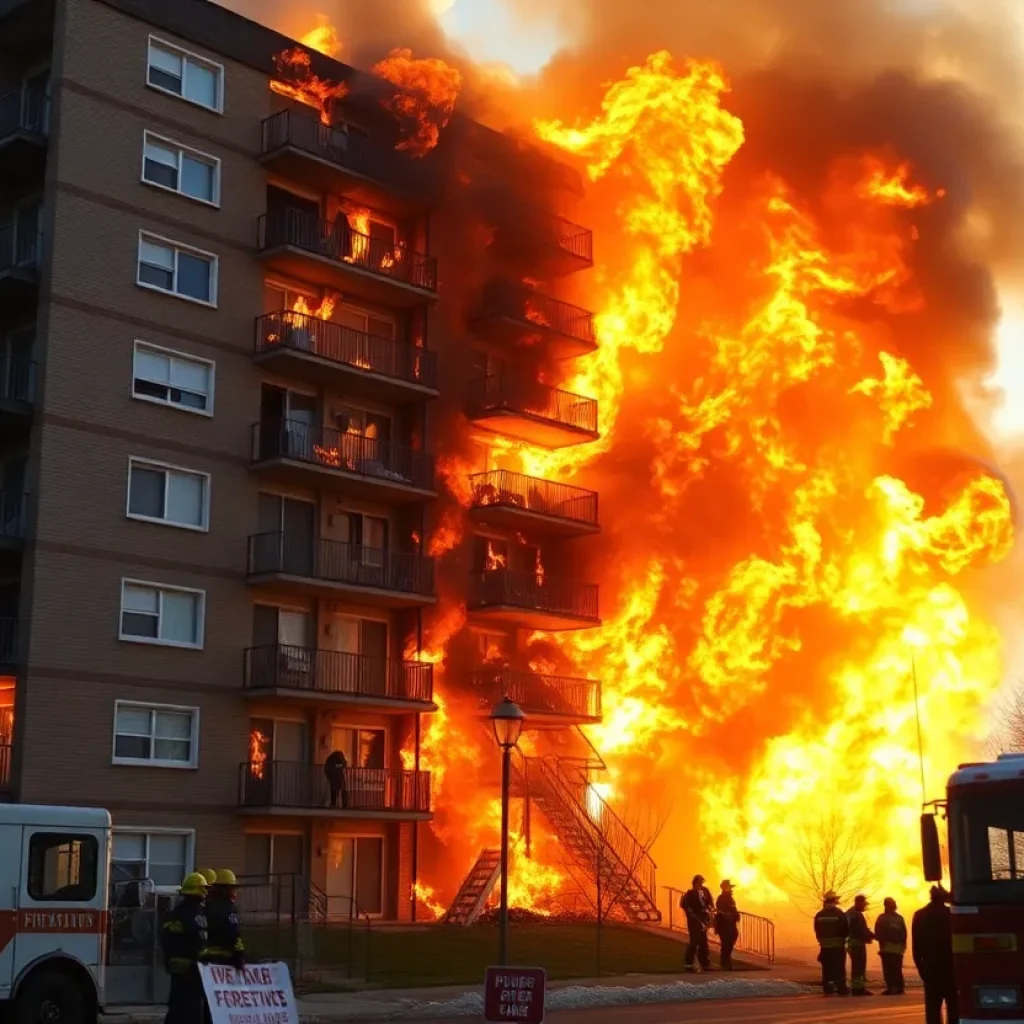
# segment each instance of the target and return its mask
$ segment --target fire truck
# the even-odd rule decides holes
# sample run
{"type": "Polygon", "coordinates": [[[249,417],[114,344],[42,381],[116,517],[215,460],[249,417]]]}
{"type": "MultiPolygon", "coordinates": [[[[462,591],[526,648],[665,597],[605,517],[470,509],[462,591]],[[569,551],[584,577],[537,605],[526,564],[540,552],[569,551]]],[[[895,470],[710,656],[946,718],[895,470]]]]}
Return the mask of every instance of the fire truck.
{"type": "Polygon", "coordinates": [[[95,1021],[104,1004],[104,971],[108,910],[111,817],[107,810],[39,805],[0,804],[0,1008],[6,1009],[13,1024],[33,1024],[42,1020],[54,1024],[87,1024],[95,1021]]]}
{"type": "Polygon", "coordinates": [[[1001,1021],[1005,1024],[1024,1024],[1024,768],[1024,753],[1002,755],[994,762],[961,765],[948,781],[946,802],[939,802],[921,817],[922,850],[926,880],[940,883],[943,872],[937,817],[944,810],[948,823],[948,856],[951,879],[953,946],[961,1024],[1001,1021]]]}

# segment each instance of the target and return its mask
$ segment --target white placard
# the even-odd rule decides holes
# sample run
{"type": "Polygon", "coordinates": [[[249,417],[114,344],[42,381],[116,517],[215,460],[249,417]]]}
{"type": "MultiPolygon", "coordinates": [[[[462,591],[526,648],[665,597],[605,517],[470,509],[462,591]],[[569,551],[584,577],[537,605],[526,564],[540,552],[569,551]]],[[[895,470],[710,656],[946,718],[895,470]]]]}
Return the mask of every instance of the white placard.
{"type": "Polygon", "coordinates": [[[286,963],[274,962],[249,966],[242,970],[227,966],[200,964],[200,970],[213,1024],[298,1024],[299,1016],[289,971],[286,963]]]}

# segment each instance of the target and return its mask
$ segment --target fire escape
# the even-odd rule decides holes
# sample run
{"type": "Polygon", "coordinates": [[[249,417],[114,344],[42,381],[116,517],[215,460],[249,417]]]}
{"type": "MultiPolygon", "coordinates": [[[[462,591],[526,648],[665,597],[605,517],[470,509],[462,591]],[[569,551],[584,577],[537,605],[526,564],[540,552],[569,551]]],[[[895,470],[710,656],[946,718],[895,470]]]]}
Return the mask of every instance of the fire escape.
{"type": "MultiPolygon", "coordinates": [[[[478,439],[497,434],[551,449],[584,443],[599,437],[596,401],[541,383],[529,369],[536,352],[560,361],[595,351],[596,343],[592,313],[547,294],[549,285],[534,285],[592,266],[592,232],[550,213],[516,210],[507,202],[492,202],[493,251],[503,263],[499,274],[482,291],[474,319],[476,373],[467,396],[466,412],[478,439]],[[515,275],[530,274],[529,284],[515,275]]],[[[471,680],[483,716],[503,697],[515,701],[526,714],[530,757],[515,751],[513,796],[522,799],[524,834],[529,852],[531,815],[539,811],[562,850],[573,880],[592,905],[596,891],[613,918],[638,923],[658,922],[654,864],[648,850],[597,792],[593,774],[606,766],[579,726],[601,721],[600,682],[518,663],[513,650],[491,651],[486,642],[471,680]]],[[[470,516],[475,529],[473,563],[467,606],[472,629],[496,631],[581,629],[599,625],[598,586],[576,578],[569,541],[599,532],[597,493],[497,467],[470,476],[470,516]]],[[[483,849],[474,863],[444,918],[449,923],[470,925],[481,915],[498,881],[498,850],[483,849]]]]}

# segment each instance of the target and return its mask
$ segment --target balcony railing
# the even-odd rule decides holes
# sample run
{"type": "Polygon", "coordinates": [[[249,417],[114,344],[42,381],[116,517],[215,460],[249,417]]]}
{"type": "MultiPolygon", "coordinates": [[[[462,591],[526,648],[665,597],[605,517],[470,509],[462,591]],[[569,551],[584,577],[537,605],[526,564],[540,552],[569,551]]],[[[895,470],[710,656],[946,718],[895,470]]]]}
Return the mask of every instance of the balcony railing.
{"type": "Polygon", "coordinates": [[[570,254],[589,263],[593,262],[593,231],[559,216],[554,217],[558,246],[570,254]]]}
{"type": "Polygon", "coordinates": [[[375,144],[360,136],[335,126],[323,124],[319,119],[297,110],[285,109],[267,118],[262,123],[262,140],[261,153],[266,156],[285,147],[293,147],[366,179],[403,189],[417,189],[424,184],[421,169],[397,156],[392,150],[375,144]]]}
{"type": "Polygon", "coordinates": [[[0,141],[20,131],[24,131],[42,135],[48,132],[49,101],[44,90],[23,87],[0,97],[0,141]]]}
{"type": "Polygon", "coordinates": [[[35,375],[36,365],[33,361],[4,357],[0,357],[0,400],[27,403],[33,402],[35,393],[35,375]]]}
{"type": "Polygon", "coordinates": [[[539,293],[524,285],[504,280],[495,280],[488,283],[484,288],[480,310],[480,317],[501,317],[553,331],[589,345],[596,345],[596,339],[593,313],[585,309],[539,293]]]}
{"type": "Polygon", "coordinates": [[[27,499],[25,494],[18,491],[0,490],[0,538],[23,538],[25,534],[27,499]]]}
{"type": "Polygon", "coordinates": [[[434,486],[434,458],[426,453],[386,441],[293,420],[281,420],[255,424],[252,429],[252,461],[257,462],[283,458],[424,490],[432,490],[434,486]]]}
{"type": "Polygon", "coordinates": [[[337,771],[329,777],[324,765],[267,760],[259,762],[244,762],[239,767],[239,805],[245,807],[351,811],[363,812],[430,813],[430,773],[424,771],[352,768],[337,771]]]}
{"type": "Polygon", "coordinates": [[[500,410],[517,413],[585,433],[596,434],[598,429],[598,404],[595,399],[558,389],[537,381],[503,375],[490,375],[471,380],[468,407],[470,418],[479,418],[500,410]]]}
{"type": "Polygon", "coordinates": [[[12,776],[11,764],[12,758],[12,746],[9,744],[0,744],[0,791],[4,791],[11,787],[12,776]]]}
{"type": "Polygon", "coordinates": [[[554,517],[594,526],[598,526],[598,493],[585,489],[505,470],[496,470],[470,475],[471,496],[470,503],[471,508],[483,508],[491,506],[509,506],[542,515],[554,517]]]}
{"type": "Polygon", "coordinates": [[[258,244],[261,251],[283,246],[290,246],[371,272],[377,276],[433,292],[437,290],[437,269],[434,257],[409,249],[404,243],[369,236],[352,229],[343,215],[331,222],[293,209],[283,209],[259,216],[258,244]]]}
{"type": "Polygon", "coordinates": [[[41,259],[42,249],[42,233],[20,229],[14,224],[0,225],[0,273],[16,270],[31,272],[37,271],[41,259]]]}
{"type": "Polygon", "coordinates": [[[261,353],[283,349],[304,353],[370,373],[431,388],[437,388],[437,364],[435,352],[357,330],[313,316],[289,311],[282,311],[258,317],[256,323],[256,351],[261,353]]]}
{"type": "Polygon", "coordinates": [[[601,718],[601,688],[598,680],[535,673],[497,667],[479,669],[473,672],[472,681],[480,697],[481,705],[490,708],[504,698],[512,700],[528,714],[548,714],[593,719],[601,718]]]}
{"type": "Polygon", "coordinates": [[[364,697],[408,701],[430,702],[432,698],[433,665],[425,662],[401,661],[326,650],[284,645],[271,645],[246,649],[244,666],[244,688],[253,690],[284,689],[334,696],[364,697]]]}
{"type": "Polygon", "coordinates": [[[506,606],[579,618],[598,620],[598,585],[551,577],[545,573],[516,571],[500,568],[476,572],[471,575],[470,604],[475,607],[506,606]]]}
{"type": "Polygon", "coordinates": [[[0,618],[0,665],[13,665],[18,663],[19,625],[18,620],[13,618],[0,618]]]}
{"type": "Polygon", "coordinates": [[[297,534],[273,532],[249,536],[248,541],[248,575],[284,574],[334,583],[433,597],[434,588],[434,564],[432,559],[410,553],[395,552],[330,540],[314,539],[297,534]]]}

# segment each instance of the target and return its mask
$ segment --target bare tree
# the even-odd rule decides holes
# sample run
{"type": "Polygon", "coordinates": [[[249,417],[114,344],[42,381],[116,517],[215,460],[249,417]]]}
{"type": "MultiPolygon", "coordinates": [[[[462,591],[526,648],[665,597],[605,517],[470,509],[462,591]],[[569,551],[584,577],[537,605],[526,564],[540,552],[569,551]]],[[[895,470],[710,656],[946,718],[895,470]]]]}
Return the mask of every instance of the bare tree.
{"type": "Polygon", "coordinates": [[[820,910],[825,892],[834,891],[843,905],[852,900],[853,896],[868,889],[871,883],[870,863],[855,832],[847,826],[841,814],[833,812],[822,817],[817,823],[798,832],[795,838],[792,870],[788,878],[794,903],[804,913],[810,916],[820,910]]]}
{"type": "Polygon", "coordinates": [[[990,753],[993,757],[1001,753],[1017,753],[1024,752],[1024,680],[1018,680],[1017,685],[997,702],[995,718],[1001,723],[989,742],[990,753]]]}

